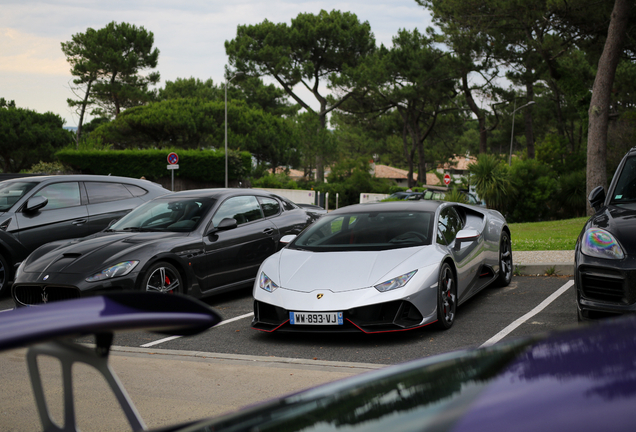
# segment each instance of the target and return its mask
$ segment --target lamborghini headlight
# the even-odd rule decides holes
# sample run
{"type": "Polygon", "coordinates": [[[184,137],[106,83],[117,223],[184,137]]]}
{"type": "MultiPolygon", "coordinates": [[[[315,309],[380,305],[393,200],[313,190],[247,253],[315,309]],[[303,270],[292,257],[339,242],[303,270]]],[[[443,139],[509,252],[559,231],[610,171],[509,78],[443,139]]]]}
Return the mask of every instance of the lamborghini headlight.
{"type": "Polygon", "coordinates": [[[375,286],[376,289],[381,292],[385,292],[402,287],[417,273],[417,269],[413,271],[408,273],[376,285],[375,286]]]}
{"type": "Polygon", "coordinates": [[[621,246],[613,235],[607,231],[597,228],[590,228],[584,233],[582,241],[581,252],[586,255],[599,258],[612,259],[623,259],[625,256],[621,246]]]}
{"type": "Polygon", "coordinates": [[[276,283],[271,280],[265,273],[261,272],[259,279],[259,287],[266,291],[271,293],[279,287],[276,283]]]}
{"type": "Polygon", "coordinates": [[[85,279],[88,282],[95,282],[111,278],[123,276],[127,275],[129,273],[138,265],[139,261],[125,261],[106,268],[103,270],[85,279]]]}

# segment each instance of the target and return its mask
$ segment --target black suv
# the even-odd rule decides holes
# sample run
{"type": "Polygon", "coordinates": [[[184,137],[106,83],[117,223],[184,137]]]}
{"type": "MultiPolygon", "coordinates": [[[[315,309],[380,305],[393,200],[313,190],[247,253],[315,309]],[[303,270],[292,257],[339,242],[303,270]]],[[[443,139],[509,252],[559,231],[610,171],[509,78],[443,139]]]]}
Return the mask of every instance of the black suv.
{"type": "Polygon", "coordinates": [[[575,252],[575,283],[577,295],[577,309],[579,320],[589,320],[636,312],[636,147],[630,150],[624,157],[616,171],[607,192],[601,185],[592,190],[588,198],[596,213],[587,221],[577,240],[575,252]]]}
{"type": "Polygon", "coordinates": [[[16,266],[38,247],[51,241],[82,237],[102,230],[110,224],[141,204],[156,197],[171,192],[159,185],[149,181],[122,177],[85,175],[61,175],[57,176],[24,177],[0,182],[0,295],[6,294],[9,283],[12,279],[16,266]]]}

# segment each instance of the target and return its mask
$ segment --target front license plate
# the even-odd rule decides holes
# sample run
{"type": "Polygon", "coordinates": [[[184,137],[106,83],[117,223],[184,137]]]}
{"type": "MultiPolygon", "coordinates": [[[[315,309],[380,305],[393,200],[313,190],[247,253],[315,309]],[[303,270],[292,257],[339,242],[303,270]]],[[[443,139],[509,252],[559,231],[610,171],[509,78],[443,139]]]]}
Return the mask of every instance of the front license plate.
{"type": "Polygon", "coordinates": [[[295,325],[343,325],[343,312],[290,312],[290,324],[295,325]]]}

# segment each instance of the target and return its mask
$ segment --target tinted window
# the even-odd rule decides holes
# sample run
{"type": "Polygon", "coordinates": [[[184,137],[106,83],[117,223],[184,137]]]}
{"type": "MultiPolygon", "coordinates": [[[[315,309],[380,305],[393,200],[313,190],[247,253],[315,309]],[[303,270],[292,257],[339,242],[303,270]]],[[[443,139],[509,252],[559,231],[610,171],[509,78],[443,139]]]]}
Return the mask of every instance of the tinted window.
{"type": "Polygon", "coordinates": [[[217,226],[224,218],[234,218],[239,225],[248,222],[263,218],[259,204],[255,196],[241,196],[230,198],[224,202],[213,217],[213,226],[217,226]]]}
{"type": "Polygon", "coordinates": [[[133,185],[127,184],[123,185],[130,191],[133,196],[137,197],[145,195],[148,191],[140,187],[133,185]]]}
{"type": "Polygon", "coordinates": [[[293,210],[299,208],[299,207],[287,199],[283,198],[281,198],[283,205],[284,210],[286,211],[293,210]]]}
{"type": "Polygon", "coordinates": [[[0,182],[0,211],[5,211],[11,208],[25,193],[29,191],[39,183],[29,182],[17,181],[19,182],[0,182]]]}
{"type": "Polygon", "coordinates": [[[433,214],[428,212],[407,212],[403,211],[383,212],[363,212],[340,215],[328,215],[324,216],[300,234],[290,247],[315,251],[354,250],[383,250],[431,244],[431,238],[433,214]]]}
{"type": "Polygon", "coordinates": [[[77,206],[81,205],[80,199],[79,182],[67,182],[65,183],[57,183],[46,186],[35,194],[34,196],[43,196],[48,199],[48,204],[42,209],[45,210],[56,209],[77,206]]]}
{"type": "Polygon", "coordinates": [[[119,183],[93,182],[85,182],[89,203],[94,204],[125,199],[132,198],[133,196],[125,186],[119,183]]]}
{"type": "Polygon", "coordinates": [[[626,202],[636,201],[636,157],[632,157],[627,160],[621,172],[610,202],[616,204],[626,202]]]}
{"type": "Polygon", "coordinates": [[[442,244],[449,245],[453,242],[456,236],[457,232],[459,232],[463,226],[463,220],[452,206],[441,211],[438,225],[437,242],[442,244]]]}
{"type": "Polygon", "coordinates": [[[258,197],[265,217],[275,216],[275,215],[279,214],[280,210],[280,205],[278,201],[272,198],[258,197]]]}
{"type": "Polygon", "coordinates": [[[195,198],[177,197],[177,198],[155,199],[137,208],[113,225],[110,230],[121,231],[159,231],[188,232],[196,229],[205,215],[214,204],[215,200],[211,198],[195,198]]]}

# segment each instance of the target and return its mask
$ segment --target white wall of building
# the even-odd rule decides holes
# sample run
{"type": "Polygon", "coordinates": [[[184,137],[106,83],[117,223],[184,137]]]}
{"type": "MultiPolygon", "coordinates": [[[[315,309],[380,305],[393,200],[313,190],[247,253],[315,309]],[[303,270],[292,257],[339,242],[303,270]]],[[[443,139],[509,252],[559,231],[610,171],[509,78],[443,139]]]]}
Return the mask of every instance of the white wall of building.
{"type": "Polygon", "coordinates": [[[288,199],[295,203],[304,204],[315,204],[316,191],[310,190],[279,189],[267,188],[253,188],[256,189],[266,191],[275,194],[279,195],[288,199]]]}

